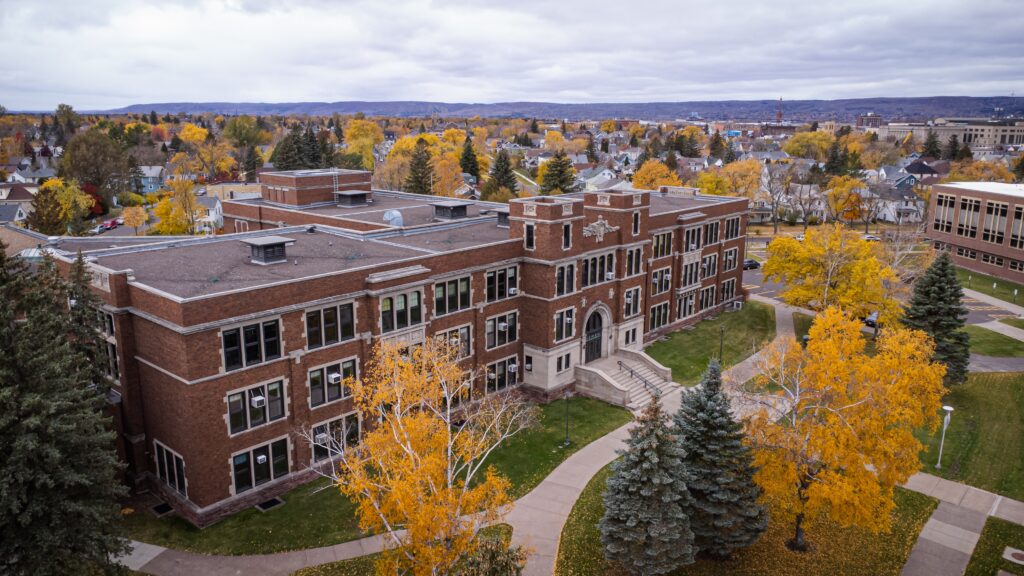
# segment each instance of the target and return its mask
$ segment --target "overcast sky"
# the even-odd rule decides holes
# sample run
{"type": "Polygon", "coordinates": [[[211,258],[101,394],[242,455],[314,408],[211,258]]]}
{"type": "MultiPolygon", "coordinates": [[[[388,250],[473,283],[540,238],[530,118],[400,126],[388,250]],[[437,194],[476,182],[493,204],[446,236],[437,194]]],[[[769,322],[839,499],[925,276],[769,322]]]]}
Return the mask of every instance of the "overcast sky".
{"type": "Polygon", "coordinates": [[[623,102],[746,99],[951,95],[988,96],[1024,93],[1024,16],[1017,0],[686,0],[682,1],[520,0],[503,1],[167,0],[0,0],[0,103],[10,109],[49,110],[64,101],[81,110],[113,108],[134,103],[194,101],[236,101],[259,102],[365,100],[623,102]]]}

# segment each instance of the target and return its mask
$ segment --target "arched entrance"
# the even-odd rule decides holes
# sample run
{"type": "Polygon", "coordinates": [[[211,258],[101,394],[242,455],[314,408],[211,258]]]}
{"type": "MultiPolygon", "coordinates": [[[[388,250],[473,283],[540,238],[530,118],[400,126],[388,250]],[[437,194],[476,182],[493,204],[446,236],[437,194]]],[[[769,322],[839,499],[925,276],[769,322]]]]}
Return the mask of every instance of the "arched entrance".
{"type": "Polygon", "coordinates": [[[587,363],[602,358],[603,322],[602,314],[598,311],[594,310],[586,321],[585,330],[585,357],[584,362],[587,363]]]}

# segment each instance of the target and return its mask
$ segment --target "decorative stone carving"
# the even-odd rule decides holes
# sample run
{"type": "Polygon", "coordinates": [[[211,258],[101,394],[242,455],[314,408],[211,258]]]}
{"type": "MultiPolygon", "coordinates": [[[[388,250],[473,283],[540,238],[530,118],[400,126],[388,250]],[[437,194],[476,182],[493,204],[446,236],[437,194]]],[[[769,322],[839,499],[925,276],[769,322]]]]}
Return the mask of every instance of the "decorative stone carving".
{"type": "Polygon", "coordinates": [[[603,217],[599,217],[596,221],[583,227],[583,237],[596,237],[598,242],[603,242],[605,234],[612,232],[618,231],[619,227],[610,225],[603,217]]]}

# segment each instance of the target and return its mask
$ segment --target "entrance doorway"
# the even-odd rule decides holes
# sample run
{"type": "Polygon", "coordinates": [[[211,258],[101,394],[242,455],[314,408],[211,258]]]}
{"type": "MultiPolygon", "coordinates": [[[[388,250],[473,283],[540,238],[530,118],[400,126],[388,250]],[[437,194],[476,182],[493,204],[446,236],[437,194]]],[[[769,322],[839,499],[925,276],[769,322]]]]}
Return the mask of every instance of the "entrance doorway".
{"type": "Polygon", "coordinates": [[[602,358],[603,323],[603,319],[601,313],[594,311],[587,320],[585,327],[585,363],[602,358]]]}

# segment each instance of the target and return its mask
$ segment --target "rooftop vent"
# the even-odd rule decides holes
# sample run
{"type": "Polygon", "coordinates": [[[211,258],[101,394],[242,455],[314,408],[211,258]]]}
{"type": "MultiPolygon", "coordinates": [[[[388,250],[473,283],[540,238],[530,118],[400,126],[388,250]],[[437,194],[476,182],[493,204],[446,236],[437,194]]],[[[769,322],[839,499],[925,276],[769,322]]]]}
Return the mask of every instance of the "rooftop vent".
{"type": "Polygon", "coordinates": [[[241,241],[251,247],[251,262],[258,264],[265,265],[283,262],[287,262],[286,246],[295,242],[293,239],[280,236],[264,236],[245,239],[241,241]]]}
{"type": "Polygon", "coordinates": [[[350,207],[367,206],[369,193],[363,190],[355,190],[339,191],[335,190],[334,195],[335,199],[339,207],[350,207]]]}
{"type": "Polygon", "coordinates": [[[467,214],[467,210],[469,203],[457,201],[441,201],[433,204],[434,210],[434,218],[438,220],[452,220],[466,218],[467,214]]]}

